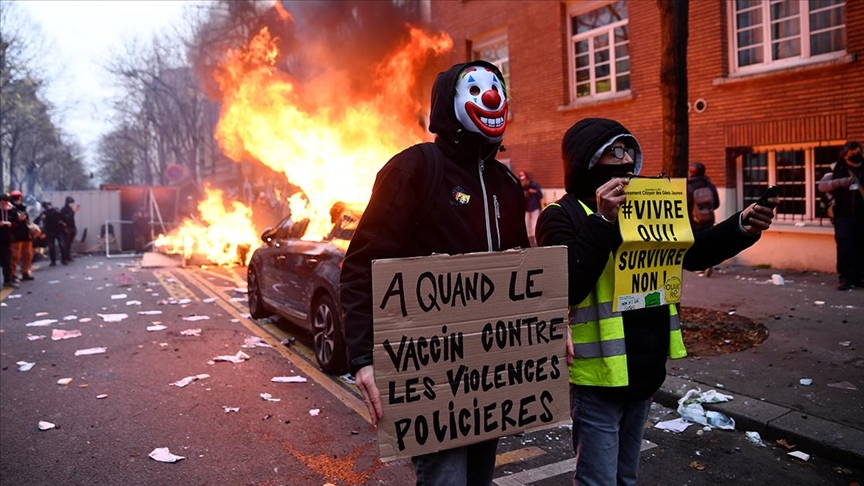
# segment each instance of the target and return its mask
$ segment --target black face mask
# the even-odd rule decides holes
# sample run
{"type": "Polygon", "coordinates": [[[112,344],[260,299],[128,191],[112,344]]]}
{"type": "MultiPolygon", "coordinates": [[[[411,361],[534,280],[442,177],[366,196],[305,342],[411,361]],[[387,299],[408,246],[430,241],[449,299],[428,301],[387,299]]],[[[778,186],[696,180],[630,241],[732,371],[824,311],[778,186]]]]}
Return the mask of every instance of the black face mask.
{"type": "Polygon", "coordinates": [[[595,191],[602,185],[609,181],[614,177],[624,176],[631,173],[635,170],[635,164],[629,163],[630,164],[610,165],[595,165],[588,173],[591,183],[592,190],[595,191]]]}
{"type": "Polygon", "coordinates": [[[864,154],[859,153],[851,156],[847,159],[851,162],[855,164],[859,164],[864,163],[864,154]]]}

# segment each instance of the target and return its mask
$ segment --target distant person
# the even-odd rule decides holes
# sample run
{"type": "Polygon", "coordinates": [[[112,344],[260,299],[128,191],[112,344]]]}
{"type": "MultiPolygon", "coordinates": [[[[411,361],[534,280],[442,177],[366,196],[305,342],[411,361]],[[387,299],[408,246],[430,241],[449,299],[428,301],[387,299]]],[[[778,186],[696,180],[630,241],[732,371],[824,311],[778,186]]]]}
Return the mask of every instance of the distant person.
{"type": "MultiPolygon", "coordinates": [[[[619,208],[627,202],[625,188],[632,175],[639,175],[642,164],[642,151],[636,138],[616,120],[589,117],[578,122],[567,131],[562,142],[565,196],[544,208],[536,228],[540,246],[565,245],[568,250],[569,305],[570,327],[575,356],[569,369],[572,439],[576,461],[573,484],[630,486],[636,483],[642,439],[653,396],[666,380],[666,359],[684,358],[686,354],[676,304],[616,312],[612,310],[615,290],[615,256],[622,242],[619,224],[619,208]]],[[[713,227],[695,233],[695,241],[683,257],[683,268],[687,270],[706,268],[733,256],[756,243],[772,221],[773,209],[753,204],[713,227]]]]}
{"type": "Polygon", "coordinates": [[[2,265],[3,287],[17,289],[19,285],[14,281],[11,263],[11,249],[13,238],[12,232],[13,222],[18,220],[18,213],[9,200],[9,195],[3,192],[0,196],[0,267],[2,265]]]}
{"type": "Polygon", "coordinates": [[[42,201],[43,211],[38,218],[41,222],[42,229],[45,236],[45,245],[48,249],[50,260],[50,266],[56,266],[57,256],[57,246],[62,251],[65,239],[65,226],[61,220],[60,211],[49,201],[42,201]]]}
{"type": "Polygon", "coordinates": [[[715,210],[719,208],[720,202],[718,192],[715,185],[711,181],[705,174],[705,166],[699,162],[694,162],[689,165],[687,185],[687,200],[691,226],[694,231],[700,231],[712,227],[715,223],[715,210]]]}
{"type": "MultiPolygon", "coordinates": [[[[373,355],[372,261],[377,259],[497,251],[529,246],[524,220],[524,198],[516,178],[505,165],[496,160],[507,122],[507,95],[501,74],[497,67],[484,60],[455,65],[438,75],[433,86],[429,129],[436,135],[435,142],[411,146],[391,158],[378,172],[370,200],[351,241],[342,266],[340,290],[346,341],[349,351],[349,366],[373,423],[377,423],[382,415],[381,393],[375,382],[373,355]],[[437,178],[428,177],[429,173],[439,173],[437,178]]],[[[417,485],[491,485],[493,477],[498,439],[490,440],[412,457],[417,485]]]]}
{"type": "Polygon", "coordinates": [[[20,191],[16,190],[9,193],[10,202],[18,212],[18,220],[13,222],[12,231],[11,261],[12,275],[12,279],[17,279],[17,274],[19,263],[21,264],[21,280],[34,280],[31,270],[33,258],[33,245],[30,224],[29,214],[26,207],[23,202],[23,195],[20,191]]]}
{"type": "Polygon", "coordinates": [[[61,247],[61,261],[63,265],[67,265],[72,262],[71,251],[72,245],[77,234],[77,229],[75,221],[75,215],[80,209],[80,204],[75,204],[75,199],[71,196],[65,197],[65,204],[60,213],[60,217],[63,224],[64,231],[63,238],[63,244],[61,247]]]}
{"type": "Polygon", "coordinates": [[[136,253],[144,253],[146,250],[151,238],[151,226],[149,217],[147,213],[144,209],[140,209],[133,215],[133,225],[134,245],[136,253]]]}
{"type": "Polygon", "coordinates": [[[839,276],[836,288],[841,291],[850,290],[853,286],[864,287],[864,188],[861,183],[864,176],[864,159],[861,142],[849,141],[841,150],[839,160],[833,164],[832,171],[823,176],[818,185],[819,191],[831,195],[833,200],[833,219],[837,256],[837,269],[839,276]]]}
{"type": "Polygon", "coordinates": [[[526,201],[525,218],[526,229],[532,246],[536,246],[535,230],[536,224],[543,206],[543,194],[540,185],[532,181],[528,173],[524,171],[520,171],[518,175],[523,189],[526,201]]]}

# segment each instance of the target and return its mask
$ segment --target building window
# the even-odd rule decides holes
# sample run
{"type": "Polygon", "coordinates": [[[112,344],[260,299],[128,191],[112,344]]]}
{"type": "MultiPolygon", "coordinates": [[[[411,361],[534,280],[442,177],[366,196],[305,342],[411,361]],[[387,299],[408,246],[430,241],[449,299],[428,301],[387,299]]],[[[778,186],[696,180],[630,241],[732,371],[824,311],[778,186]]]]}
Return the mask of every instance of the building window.
{"type": "Polygon", "coordinates": [[[817,187],[819,179],[831,168],[831,164],[838,159],[842,144],[804,147],[791,147],[753,148],[739,159],[739,187],[741,210],[757,201],[763,192],[771,185],[780,185],[780,203],[776,212],[776,222],[781,223],[808,223],[820,225],[830,224],[820,206],[820,194],[817,187]]]}
{"type": "Polygon", "coordinates": [[[568,18],[571,99],[577,101],[583,98],[603,96],[630,90],[630,64],[628,22],[627,6],[624,0],[619,0],[589,11],[575,10],[584,4],[575,3],[568,14],[568,18]]]}
{"type": "Polygon", "coordinates": [[[504,78],[504,84],[509,93],[510,87],[510,77],[509,54],[508,42],[506,34],[501,34],[496,36],[474,42],[473,41],[472,60],[485,60],[495,65],[501,72],[504,78]]]}
{"type": "Polygon", "coordinates": [[[731,3],[732,27],[732,72],[753,71],[765,66],[780,67],[799,63],[803,60],[829,59],[845,52],[845,0],[735,0],[731,3]]]}

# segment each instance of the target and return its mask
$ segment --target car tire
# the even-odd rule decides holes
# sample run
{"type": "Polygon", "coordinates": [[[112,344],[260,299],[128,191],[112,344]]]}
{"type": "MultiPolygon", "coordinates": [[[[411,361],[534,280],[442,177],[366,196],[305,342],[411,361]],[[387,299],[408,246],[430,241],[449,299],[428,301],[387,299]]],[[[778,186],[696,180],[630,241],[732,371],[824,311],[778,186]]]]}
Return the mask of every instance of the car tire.
{"type": "Polygon", "coordinates": [[[330,295],[326,294],[316,299],[311,316],[312,335],[314,351],[319,365],[323,371],[333,374],[344,373],[347,363],[347,353],[341,318],[339,311],[330,295]]]}
{"type": "Polygon", "coordinates": [[[247,277],[248,305],[250,315],[256,319],[260,319],[270,316],[266,308],[261,294],[260,279],[256,267],[249,267],[247,277]]]}

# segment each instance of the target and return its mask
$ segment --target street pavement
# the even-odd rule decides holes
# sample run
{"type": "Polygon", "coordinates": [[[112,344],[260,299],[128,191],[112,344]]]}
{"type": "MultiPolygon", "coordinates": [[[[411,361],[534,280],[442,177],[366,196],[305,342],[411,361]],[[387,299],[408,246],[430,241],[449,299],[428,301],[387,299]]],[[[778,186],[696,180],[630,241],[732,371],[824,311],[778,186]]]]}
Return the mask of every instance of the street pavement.
{"type": "Polygon", "coordinates": [[[735,396],[731,402],[704,406],[723,412],[735,419],[737,429],[755,431],[772,440],[781,439],[797,444],[798,450],[852,464],[864,464],[864,287],[841,292],[835,289],[836,275],[817,273],[724,265],[717,268],[710,278],[698,274],[685,272],[682,305],[736,313],[761,323],[767,327],[770,336],[760,346],[741,352],[705,358],[670,361],[667,367],[668,377],[663,387],[655,396],[656,401],[674,408],[679,398],[689,389],[715,390],[735,396]],[[800,380],[813,380],[808,386],[800,380]]]}
{"type": "MultiPolygon", "coordinates": [[[[342,378],[321,374],[305,346],[281,346],[286,330],[270,320],[256,321],[247,318],[242,269],[139,269],[137,260],[82,257],[69,267],[47,267],[43,261],[34,282],[23,282],[20,291],[3,290],[0,314],[0,482],[7,484],[412,484],[413,472],[409,461],[378,462],[374,431],[353,386],[342,378]],[[155,447],[168,447],[171,452],[188,458],[177,464],[162,464],[147,457],[155,447]],[[232,355],[242,350],[252,358],[241,363],[207,363],[216,355],[232,355]],[[82,330],[82,337],[51,341],[51,329],[82,330]],[[271,383],[271,376],[307,376],[308,383],[271,383]],[[199,373],[211,375],[180,388],[168,384],[199,373]],[[74,356],[75,350],[106,346],[105,354],[74,356]],[[250,335],[274,347],[241,348],[250,335]],[[107,323],[101,315],[127,313],[127,319],[107,323]],[[37,363],[29,372],[16,371],[18,360],[37,363]],[[203,328],[200,337],[180,335],[185,328],[203,328]],[[40,419],[57,424],[57,429],[38,431],[40,419]],[[26,326],[43,319],[59,320],[47,326],[26,326]],[[159,331],[145,330],[156,321],[169,328],[159,331]],[[282,402],[267,402],[258,395],[267,392],[282,402]],[[73,378],[69,385],[56,385],[58,378],[73,378]],[[183,321],[192,316],[209,316],[205,321],[183,321]],[[28,341],[27,335],[45,335],[47,339],[28,341]],[[239,412],[225,412],[223,406],[240,407],[239,412]],[[162,310],[160,315],[137,314],[149,310],[162,310]]],[[[864,290],[834,291],[834,275],[720,265],[710,278],[685,273],[683,305],[737,313],[766,325],[770,337],[755,349],[708,358],[669,361],[667,385],[655,396],[657,403],[675,409],[677,398],[691,388],[714,389],[735,397],[728,404],[708,405],[735,418],[737,431],[758,431],[769,444],[779,438],[814,456],[808,469],[795,468],[782,450],[749,447],[742,434],[695,435],[694,428],[676,436],[650,427],[645,436],[658,446],[642,454],[641,484],[712,484],[716,481],[760,485],[774,477],[787,484],[851,484],[842,480],[861,471],[840,474],[827,459],[860,468],[864,444],[862,411],[864,320],[864,290]],[[785,278],[782,287],[771,282],[775,272],[785,278]],[[846,382],[855,390],[829,386],[846,382]],[[798,383],[803,377],[813,381],[808,387],[798,383]]],[[[567,423],[556,427],[501,439],[495,484],[568,485],[573,463],[567,423]]],[[[675,417],[674,410],[652,410],[652,422],[675,417]]]]}

